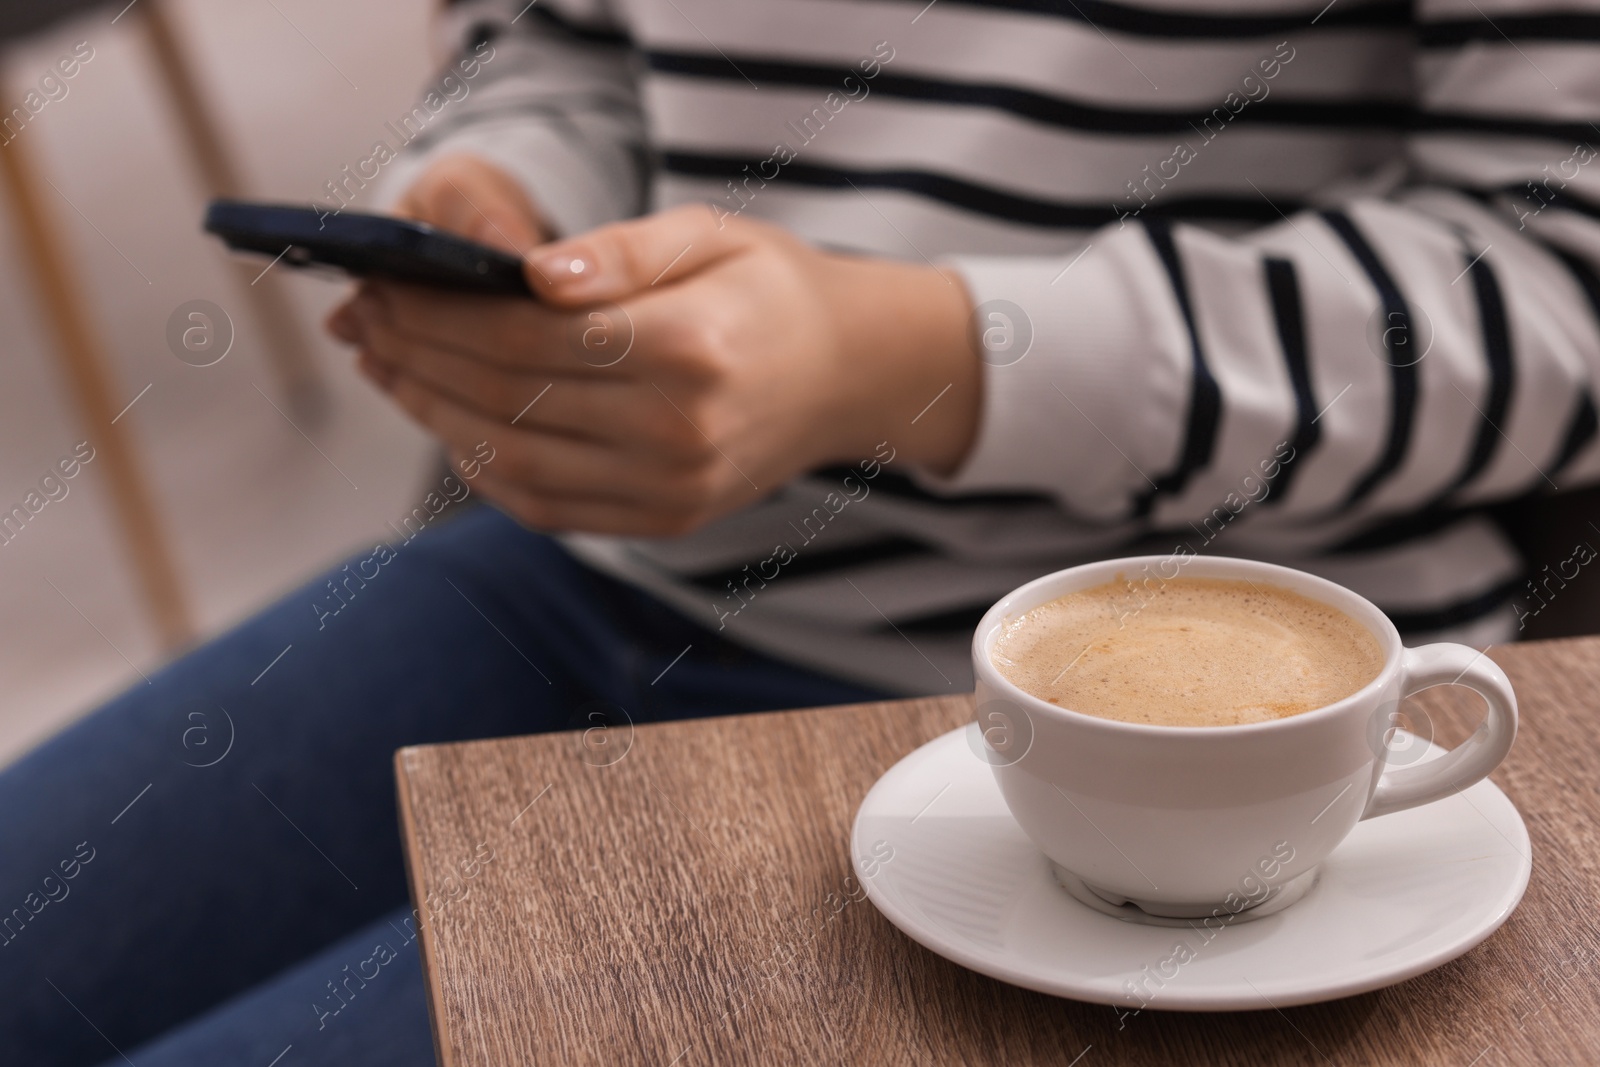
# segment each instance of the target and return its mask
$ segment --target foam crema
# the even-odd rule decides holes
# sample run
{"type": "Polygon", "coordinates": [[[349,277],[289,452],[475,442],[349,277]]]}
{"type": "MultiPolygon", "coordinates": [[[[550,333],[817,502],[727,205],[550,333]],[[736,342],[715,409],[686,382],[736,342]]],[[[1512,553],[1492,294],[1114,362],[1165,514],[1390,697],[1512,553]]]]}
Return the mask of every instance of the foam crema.
{"type": "Polygon", "coordinates": [[[1382,671],[1385,656],[1377,639],[1365,626],[1333,607],[1291,591],[1256,581],[1183,577],[1136,585],[1120,574],[1115,580],[1049,601],[1007,622],[992,648],[991,660],[1002,675],[1029,694],[1075,712],[1133,723],[1184,727],[1238,725],[1276,720],[1330,705],[1362,689],[1382,671]]]}

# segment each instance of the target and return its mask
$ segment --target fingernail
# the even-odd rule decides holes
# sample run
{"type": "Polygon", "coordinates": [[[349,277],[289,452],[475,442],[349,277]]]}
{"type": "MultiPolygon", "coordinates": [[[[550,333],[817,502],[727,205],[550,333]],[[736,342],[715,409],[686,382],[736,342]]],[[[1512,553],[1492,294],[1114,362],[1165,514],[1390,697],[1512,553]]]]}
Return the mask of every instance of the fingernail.
{"type": "Polygon", "coordinates": [[[595,271],[592,259],[585,258],[581,252],[555,252],[530,255],[529,261],[547,283],[558,286],[571,285],[577,280],[593,278],[595,271]]]}

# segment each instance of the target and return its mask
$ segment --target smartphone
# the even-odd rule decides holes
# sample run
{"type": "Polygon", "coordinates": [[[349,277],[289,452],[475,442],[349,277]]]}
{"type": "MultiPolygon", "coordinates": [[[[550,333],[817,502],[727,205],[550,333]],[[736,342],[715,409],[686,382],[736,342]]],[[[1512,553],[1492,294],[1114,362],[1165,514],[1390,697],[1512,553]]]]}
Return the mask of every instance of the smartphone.
{"type": "Polygon", "coordinates": [[[221,199],[209,203],[203,229],[223,239],[230,249],[281,258],[283,263],[296,267],[328,266],[359,278],[380,278],[486,294],[532,296],[519,257],[436,229],[426,224],[394,217],[348,212],[335,214],[306,207],[221,199]]]}

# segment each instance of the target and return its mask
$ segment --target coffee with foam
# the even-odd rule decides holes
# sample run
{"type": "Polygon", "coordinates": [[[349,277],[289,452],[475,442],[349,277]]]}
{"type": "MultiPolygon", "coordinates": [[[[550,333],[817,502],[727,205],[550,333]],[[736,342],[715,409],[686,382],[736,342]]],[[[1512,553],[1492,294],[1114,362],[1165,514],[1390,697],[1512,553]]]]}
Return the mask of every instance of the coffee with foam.
{"type": "Polygon", "coordinates": [[[1133,723],[1184,727],[1237,725],[1280,719],[1323,707],[1356,693],[1380,674],[1386,657],[1370,630],[1335,608],[1289,590],[1252,581],[1184,577],[1136,586],[1120,574],[1117,580],[1051,600],[1007,622],[992,649],[991,660],[1003,676],[1028,693],[1062,707],[1089,715],[1133,723]]]}

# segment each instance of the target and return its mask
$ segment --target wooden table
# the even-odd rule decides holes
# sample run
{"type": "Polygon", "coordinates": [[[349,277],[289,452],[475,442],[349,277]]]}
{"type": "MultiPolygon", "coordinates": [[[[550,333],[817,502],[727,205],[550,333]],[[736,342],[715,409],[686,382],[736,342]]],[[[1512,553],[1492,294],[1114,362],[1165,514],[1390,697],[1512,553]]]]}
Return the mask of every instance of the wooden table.
{"type": "MultiPolygon", "coordinates": [[[[1494,649],[1520,695],[1523,725],[1514,752],[1494,777],[1528,820],[1535,856],[1532,880],[1520,908],[1489,941],[1433,972],[1376,993],[1282,1011],[1205,1014],[1146,1012],[1120,1025],[1115,1009],[1026,992],[951,964],[901,935],[866,900],[848,901],[848,834],[857,805],[879,775],[914,747],[968,720],[971,697],[951,697],[404,749],[397,754],[399,796],[440,1062],[447,1067],[556,1063],[637,1064],[1059,1064],[1448,1064],[1454,1067],[1600,1063],[1600,794],[1600,637],[1494,649]]],[[[1432,718],[1441,744],[1458,744],[1478,716],[1477,700],[1461,690],[1433,690],[1413,709],[1432,718]]]]}

